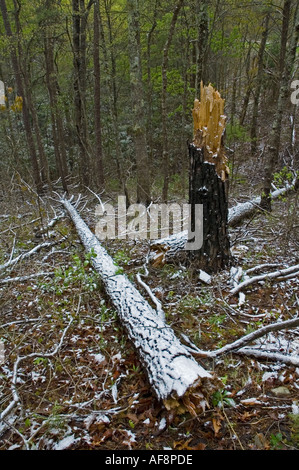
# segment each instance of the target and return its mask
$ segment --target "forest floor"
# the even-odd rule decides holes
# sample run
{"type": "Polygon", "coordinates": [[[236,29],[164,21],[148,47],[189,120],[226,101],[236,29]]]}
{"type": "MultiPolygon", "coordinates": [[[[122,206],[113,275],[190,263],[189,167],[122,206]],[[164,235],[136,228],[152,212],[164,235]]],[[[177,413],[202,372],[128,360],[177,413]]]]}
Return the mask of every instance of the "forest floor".
{"type": "MultiPolygon", "coordinates": [[[[16,183],[7,187],[0,206],[0,265],[44,242],[51,243],[34,254],[0,271],[0,338],[4,346],[4,362],[0,367],[0,412],[13,401],[13,381],[20,401],[0,424],[0,449],[39,449],[118,450],[122,449],[145,450],[299,450],[299,368],[272,360],[263,360],[231,353],[212,359],[195,359],[220,379],[223,385],[210,397],[210,408],[194,417],[188,413],[171,416],[154,397],[141,364],[104,291],[99,278],[93,271],[73,226],[67,216],[42,235],[41,230],[54,216],[53,207],[58,215],[61,209],[55,201],[46,197],[39,200],[26,184],[16,183]],[[20,279],[20,277],[44,273],[39,277],[20,279]]],[[[197,274],[176,263],[150,268],[146,282],[163,306],[167,321],[181,340],[183,332],[201,350],[215,350],[261,327],[297,317],[299,309],[299,278],[278,282],[260,282],[244,289],[245,301],[231,295],[230,269],[212,277],[210,285],[200,282],[197,274]]],[[[264,263],[276,263],[283,268],[299,263],[299,220],[296,196],[292,195],[286,199],[275,201],[272,214],[261,213],[230,231],[234,266],[245,270],[264,263]]],[[[149,248],[148,242],[114,241],[106,244],[107,250],[141,291],[135,275],[141,271],[149,248]]],[[[259,340],[259,345],[269,350],[299,356],[299,328],[269,334],[259,340]]],[[[81,211],[81,215],[93,230],[96,199],[87,192],[87,204],[81,211]]]]}

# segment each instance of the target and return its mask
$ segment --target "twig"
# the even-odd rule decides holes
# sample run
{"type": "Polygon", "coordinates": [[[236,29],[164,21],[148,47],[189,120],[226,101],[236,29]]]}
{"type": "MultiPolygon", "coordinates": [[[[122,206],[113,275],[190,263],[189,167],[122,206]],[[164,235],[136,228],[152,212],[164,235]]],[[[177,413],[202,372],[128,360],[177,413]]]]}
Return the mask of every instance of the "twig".
{"type": "MultiPolygon", "coordinates": [[[[17,382],[18,368],[20,363],[24,360],[31,359],[29,358],[43,357],[47,358],[55,356],[61,347],[63,343],[65,336],[73,321],[72,317],[67,326],[64,330],[58,345],[56,347],[51,353],[32,353],[26,356],[18,356],[18,357],[14,364],[13,373],[12,383],[11,388],[13,399],[6,408],[0,415],[0,420],[3,420],[19,402],[20,398],[17,389],[17,385],[16,387],[17,382]]],[[[79,303],[80,306],[80,300],[79,303]]]]}
{"type": "Polygon", "coordinates": [[[149,286],[141,279],[141,275],[139,273],[135,275],[138,282],[146,291],[155,305],[156,305],[156,309],[158,316],[165,320],[165,315],[162,308],[162,304],[159,301],[155,296],[149,286]]]}

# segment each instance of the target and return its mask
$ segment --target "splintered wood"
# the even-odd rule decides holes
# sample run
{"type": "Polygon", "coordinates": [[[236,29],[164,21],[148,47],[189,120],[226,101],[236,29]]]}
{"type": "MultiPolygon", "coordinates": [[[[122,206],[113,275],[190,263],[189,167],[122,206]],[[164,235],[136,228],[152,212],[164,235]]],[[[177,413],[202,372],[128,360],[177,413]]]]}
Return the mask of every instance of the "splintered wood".
{"type": "Polygon", "coordinates": [[[217,173],[224,182],[229,174],[229,169],[227,165],[227,159],[224,153],[223,139],[226,123],[226,117],[224,114],[224,110],[225,100],[221,98],[220,93],[213,88],[212,85],[204,86],[201,82],[201,102],[197,99],[195,100],[193,112],[194,126],[194,137],[193,144],[198,148],[204,149],[204,153],[205,161],[215,164],[217,173]]]}

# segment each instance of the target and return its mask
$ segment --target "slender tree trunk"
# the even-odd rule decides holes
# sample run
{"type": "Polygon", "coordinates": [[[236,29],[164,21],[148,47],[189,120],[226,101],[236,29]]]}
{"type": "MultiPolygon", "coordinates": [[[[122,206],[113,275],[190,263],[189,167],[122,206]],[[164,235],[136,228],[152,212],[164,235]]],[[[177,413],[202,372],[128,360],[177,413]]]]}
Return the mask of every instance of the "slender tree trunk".
{"type": "Polygon", "coordinates": [[[86,26],[88,10],[85,10],[85,0],[72,0],[73,16],[73,41],[74,63],[74,83],[75,117],[75,121],[79,151],[79,170],[82,184],[88,187],[90,179],[90,166],[88,146],[87,133],[86,104],[86,26]]]}
{"type": "Polygon", "coordinates": [[[268,12],[264,21],[264,26],[258,54],[258,62],[257,67],[258,67],[256,79],[256,87],[254,93],[254,101],[252,117],[251,126],[251,153],[253,156],[256,154],[257,146],[257,126],[259,110],[259,104],[263,81],[264,65],[264,54],[266,46],[269,29],[270,12],[268,12]]]}
{"type": "MultiPolygon", "coordinates": [[[[287,56],[287,46],[290,17],[292,0],[284,0],[283,17],[281,39],[279,70],[279,94],[276,111],[272,128],[270,135],[270,140],[267,149],[267,155],[264,174],[264,182],[261,202],[261,206],[264,210],[271,211],[272,207],[271,202],[271,186],[275,169],[278,159],[280,146],[281,130],[285,105],[289,92],[289,73],[293,63],[293,58],[291,55],[287,56]]],[[[297,45],[298,39],[298,31],[295,29],[292,41],[293,40],[297,45]]]]}
{"type": "Polygon", "coordinates": [[[201,81],[205,81],[205,61],[206,53],[208,42],[209,34],[208,11],[208,4],[207,0],[195,0],[195,9],[196,25],[198,33],[196,44],[196,81],[195,86],[196,94],[195,98],[200,98],[199,94],[200,90],[201,81]]]}
{"type": "Polygon", "coordinates": [[[101,72],[99,52],[100,52],[100,41],[99,18],[99,0],[95,0],[94,7],[94,47],[93,51],[94,59],[94,108],[95,144],[94,157],[95,179],[95,183],[98,189],[101,189],[104,185],[103,157],[102,138],[101,111],[101,72]]]}
{"type": "Polygon", "coordinates": [[[20,14],[21,4],[15,0],[13,0],[14,6],[14,14],[16,27],[16,31],[18,36],[18,52],[20,67],[24,82],[24,90],[26,93],[27,102],[31,117],[33,126],[35,131],[35,138],[40,162],[40,167],[42,182],[48,184],[51,188],[51,184],[49,174],[49,168],[42,141],[39,123],[37,114],[35,106],[33,102],[31,89],[30,78],[30,73],[27,66],[25,56],[24,56],[21,44],[21,33],[22,33],[20,21],[20,14]]]}
{"type": "Polygon", "coordinates": [[[100,38],[101,39],[104,61],[104,67],[107,85],[109,90],[108,97],[109,108],[110,118],[112,125],[112,132],[114,136],[115,148],[115,158],[117,174],[121,189],[126,197],[126,201],[128,208],[130,205],[130,199],[125,179],[123,165],[123,154],[120,140],[118,120],[117,111],[116,100],[116,95],[114,95],[115,77],[111,76],[112,74],[109,67],[109,60],[108,58],[109,54],[107,49],[101,13],[99,9],[98,13],[100,38]]]}
{"type": "Polygon", "coordinates": [[[240,116],[239,121],[241,126],[243,126],[247,113],[250,97],[252,92],[253,80],[251,69],[251,58],[252,46],[250,42],[246,61],[246,66],[247,84],[245,88],[246,91],[243,100],[240,116]]]}
{"type": "Polygon", "coordinates": [[[130,70],[131,97],[133,120],[133,133],[135,148],[137,175],[137,203],[150,204],[150,188],[146,132],[146,111],[142,79],[141,53],[140,48],[139,2],[139,0],[127,0],[128,15],[129,48],[130,70]]]}
{"type": "MultiPolygon", "coordinates": [[[[11,44],[10,51],[12,63],[16,81],[18,95],[22,98],[23,102],[22,109],[23,119],[27,142],[31,160],[33,173],[33,177],[38,194],[42,192],[42,182],[40,174],[37,156],[33,134],[30,120],[30,116],[29,112],[28,105],[26,98],[24,85],[22,77],[20,65],[16,50],[13,44],[11,44]]],[[[9,39],[12,39],[13,37],[12,31],[8,15],[7,8],[5,0],[0,0],[0,7],[3,19],[6,34],[9,39]]]]}
{"type": "Polygon", "coordinates": [[[151,52],[152,38],[155,30],[157,26],[157,12],[158,0],[155,0],[155,5],[154,9],[153,20],[151,28],[147,34],[147,142],[149,151],[149,155],[148,153],[150,171],[153,178],[155,169],[154,167],[153,152],[153,138],[152,136],[153,132],[152,119],[153,105],[152,100],[153,91],[151,73],[151,52]]]}
{"type": "Polygon", "coordinates": [[[66,180],[66,154],[64,144],[63,127],[61,118],[59,112],[59,107],[57,101],[57,89],[56,76],[54,67],[53,38],[50,37],[50,34],[47,30],[45,33],[44,46],[45,60],[46,80],[50,101],[52,128],[53,143],[57,170],[61,180],[64,191],[68,191],[66,180]]]}
{"type": "Polygon", "coordinates": [[[167,75],[168,65],[169,51],[172,41],[175,28],[179,14],[185,0],[178,0],[178,1],[174,9],[170,26],[168,37],[164,46],[163,52],[162,71],[162,95],[161,102],[162,124],[162,153],[163,171],[164,181],[162,198],[164,202],[167,202],[168,197],[169,179],[169,160],[168,145],[167,122],[167,75]]]}

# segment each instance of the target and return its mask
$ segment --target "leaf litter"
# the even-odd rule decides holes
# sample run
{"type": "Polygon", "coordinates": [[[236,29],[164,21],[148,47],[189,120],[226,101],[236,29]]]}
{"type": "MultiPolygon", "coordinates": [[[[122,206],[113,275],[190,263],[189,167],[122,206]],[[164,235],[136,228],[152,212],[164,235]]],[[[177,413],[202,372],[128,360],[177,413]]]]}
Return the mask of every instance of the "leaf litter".
{"type": "MultiPolygon", "coordinates": [[[[12,400],[12,384],[14,365],[18,357],[38,353],[38,357],[22,361],[18,369],[16,383],[20,401],[0,425],[0,446],[2,450],[27,448],[56,450],[69,449],[147,449],[204,450],[249,449],[298,449],[299,420],[298,408],[299,368],[268,360],[260,360],[232,353],[212,359],[196,358],[204,367],[221,378],[222,384],[208,409],[194,417],[188,413],[178,415],[167,412],[154,396],[138,358],[101,287],[101,283],[90,270],[82,248],[68,219],[62,219],[51,231],[51,241],[57,241],[57,245],[51,248],[51,257],[44,249],[1,274],[2,278],[22,276],[39,272],[55,271],[55,276],[16,281],[0,286],[0,337],[5,346],[5,362],[0,367],[1,413],[12,400]],[[57,346],[71,317],[73,321],[56,355],[43,357],[57,346]]],[[[204,350],[217,349],[255,329],[273,322],[282,321],[298,315],[298,278],[276,283],[261,282],[245,290],[241,299],[229,296],[231,272],[224,272],[202,283],[181,265],[166,265],[158,268],[149,267],[149,275],[146,281],[162,304],[168,321],[179,337],[184,334],[198,347],[204,350]]],[[[273,237],[274,223],[267,220],[268,231],[257,218],[246,231],[246,239],[234,244],[235,265],[250,268],[263,263],[280,263],[289,265],[298,258],[298,247],[290,242],[287,250],[280,249],[279,238],[273,237]]],[[[34,247],[34,233],[40,221],[23,228],[20,222],[21,204],[16,204],[16,213],[2,209],[7,216],[1,219],[0,250],[1,262],[7,262],[14,237],[18,240],[15,256],[34,247]],[[8,229],[13,225],[15,236],[8,229]]],[[[288,331],[274,332],[256,341],[252,347],[298,356],[299,332],[298,328],[288,331]]],[[[123,269],[134,281],[148,250],[147,244],[116,241],[109,244],[110,254],[125,253],[123,269]]],[[[51,211],[45,202],[43,209],[45,219],[51,211]]],[[[240,239],[240,229],[234,229],[231,236],[240,239]]],[[[88,220],[92,227],[92,203],[88,220]]],[[[32,221],[40,214],[31,213],[32,221]]]]}

